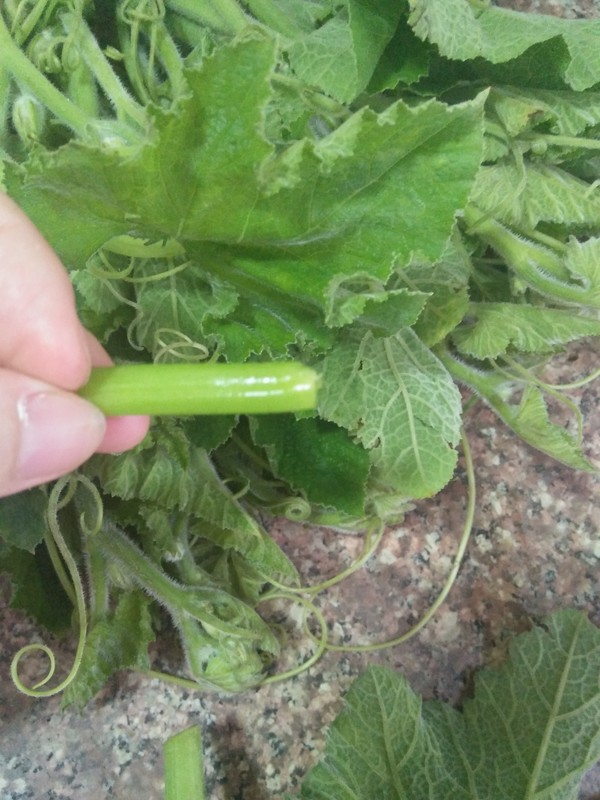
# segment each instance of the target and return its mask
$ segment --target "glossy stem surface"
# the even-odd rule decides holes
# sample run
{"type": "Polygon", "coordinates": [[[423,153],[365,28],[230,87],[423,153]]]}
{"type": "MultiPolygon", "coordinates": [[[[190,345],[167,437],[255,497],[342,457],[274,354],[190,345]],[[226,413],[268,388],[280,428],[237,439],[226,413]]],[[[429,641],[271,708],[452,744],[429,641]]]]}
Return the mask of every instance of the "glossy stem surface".
{"type": "Polygon", "coordinates": [[[163,745],[165,789],[165,800],[206,800],[203,772],[203,758],[200,729],[196,724],[170,737],[163,745]]]}
{"type": "Polygon", "coordinates": [[[195,415],[280,413],[313,409],[316,405],[318,378],[314,370],[295,362],[259,362],[238,364],[157,364],[123,365],[93,368],[89,382],[79,391],[80,395],[94,404],[107,416],[144,414],[153,415],[195,415]]]}

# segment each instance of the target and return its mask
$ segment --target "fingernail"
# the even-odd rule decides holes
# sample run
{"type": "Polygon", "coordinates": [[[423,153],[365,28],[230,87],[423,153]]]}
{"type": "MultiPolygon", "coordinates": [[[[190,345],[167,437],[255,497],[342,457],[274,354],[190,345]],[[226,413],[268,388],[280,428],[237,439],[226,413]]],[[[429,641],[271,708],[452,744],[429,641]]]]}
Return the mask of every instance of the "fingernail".
{"type": "Polygon", "coordinates": [[[103,437],[107,422],[101,412],[92,405],[73,394],[65,392],[42,392],[25,396],[18,404],[18,411],[21,424],[21,443],[17,468],[21,481],[41,483],[67,473],[81,464],[95,451],[103,437]]]}

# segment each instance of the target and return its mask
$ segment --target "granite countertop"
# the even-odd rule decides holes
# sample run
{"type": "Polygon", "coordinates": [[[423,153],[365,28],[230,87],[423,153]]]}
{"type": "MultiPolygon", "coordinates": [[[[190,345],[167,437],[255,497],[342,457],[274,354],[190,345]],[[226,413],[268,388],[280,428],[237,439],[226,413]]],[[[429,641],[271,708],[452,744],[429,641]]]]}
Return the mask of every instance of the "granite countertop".
{"type": "MultiPolygon", "coordinates": [[[[59,664],[71,664],[72,644],[51,641],[17,612],[0,608],[0,796],[4,800],[105,798],[162,800],[162,746],[167,737],[196,722],[203,729],[208,795],[213,800],[270,800],[295,789],[323,751],[326,728],[343,706],[343,697],[355,677],[370,663],[386,664],[402,672],[417,692],[457,704],[469,689],[475,668],[503,659],[510,636],[529,629],[532,621],[565,606],[586,610],[595,624],[600,625],[600,476],[568,470],[521,443],[487,408],[478,405],[469,415],[467,428],[476,467],[478,497],[475,527],[458,579],[443,607],[420,634],[398,648],[369,654],[329,654],[301,676],[237,696],[196,692],[130,673],[117,675],[82,713],[60,710],[60,697],[37,701],[17,693],[8,674],[12,654],[25,643],[41,640],[53,646],[59,664]]],[[[461,466],[454,480],[435,499],[418,503],[401,524],[387,531],[377,555],[360,571],[326,594],[321,605],[339,641],[372,642],[395,636],[420,618],[445,580],[463,527],[466,486],[461,466]]],[[[316,582],[337,572],[360,552],[361,538],[273,519],[269,524],[272,534],[293,559],[308,582],[316,582]]],[[[599,365],[600,345],[577,346],[553,362],[552,375],[559,381],[590,374],[599,365]]],[[[599,380],[574,393],[587,419],[585,438],[588,457],[600,464],[599,380]]],[[[598,15],[594,2],[534,2],[499,4],[573,16],[580,12],[598,15]]],[[[587,775],[580,800],[600,799],[600,766],[587,775]]],[[[299,659],[310,653],[310,643],[292,630],[290,652],[299,659]]]]}

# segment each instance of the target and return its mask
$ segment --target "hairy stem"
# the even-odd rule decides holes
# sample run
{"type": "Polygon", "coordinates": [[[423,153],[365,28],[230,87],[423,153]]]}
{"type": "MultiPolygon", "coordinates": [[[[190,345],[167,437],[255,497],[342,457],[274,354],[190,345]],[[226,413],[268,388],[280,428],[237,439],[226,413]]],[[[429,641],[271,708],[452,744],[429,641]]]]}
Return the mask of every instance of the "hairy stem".
{"type": "Polygon", "coordinates": [[[243,12],[234,0],[203,0],[199,2],[195,0],[166,0],[167,8],[194,22],[202,24],[220,32],[232,35],[236,35],[246,28],[252,21],[243,12]]]}
{"type": "Polygon", "coordinates": [[[0,73],[5,71],[11,74],[19,85],[25,88],[59,120],[81,138],[86,138],[89,119],[86,113],[76,105],[47,79],[32,63],[12,38],[0,13],[0,73]]]}
{"type": "Polygon", "coordinates": [[[81,16],[71,13],[66,13],[61,16],[61,21],[67,34],[73,36],[81,55],[100,86],[115,109],[118,118],[143,130],[146,123],[145,113],[142,107],[138,105],[120,81],[101,49],[96,38],[81,16]]]}

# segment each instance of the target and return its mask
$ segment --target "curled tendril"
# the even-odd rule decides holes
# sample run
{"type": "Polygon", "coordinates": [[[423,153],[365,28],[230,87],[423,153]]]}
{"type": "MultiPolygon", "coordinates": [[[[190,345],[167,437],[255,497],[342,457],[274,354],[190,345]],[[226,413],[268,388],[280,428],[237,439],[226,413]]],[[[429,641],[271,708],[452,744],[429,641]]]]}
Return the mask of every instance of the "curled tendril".
{"type": "MultiPolygon", "coordinates": [[[[462,440],[468,487],[465,525],[450,572],[437,598],[417,623],[400,636],[383,642],[366,645],[337,645],[329,642],[328,626],[323,613],[315,602],[316,596],[345,579],[362,567],[379,547],[385,528],[380,520],[368,527],[361,553],[348,567],[327,580],[313,586],[290,587],[268,579],[273,588],[261,597],[260,604],[276,600],[285,600],[302,607],[304,632],[314,643],[314,651],[305,661],[293,668],[265,677],[259,685],[264,685],[290,679],[309,669],[327,652],[367,652],[394,647],[407,641],[426,625],[445,600],[455,581],[470,538],[475,510],[475,478],[469,443],[463,431],[462,440]],[[311,617],[318,623],[319,633],[314,633],[308,623],[311,617]]],[[[29,696],[46,697],[60,692],[74,679],[80,666],[85,644],[87,625],[86,609],[82,584],[74,561],[61,533],[58,518],[59,511],[72,501],[79,486],[86,488],[92,502],[86,506],[80,517],[81,531],[86,536],[93,536],[101,531],[103,518],[102,498],[97,488],[86,476],[78,475],[62,479],[56,483],[49,498],[48,523],[52,540],[61,556],[71,581],[79,622],[79,639],[75,659],[69,675],[57,686],[51,689],[43,689],[55,672],[55,658],[50,648],[42,644],[30,644],[18,651],[11,664],[11,676],[18,689],[29,696]],[[32,651],[44,652],[49,661],[49,669],[43,679],[31,687],[25,687],[18,674],[18,667],[22,658],[32,651]]],[[[198,681],[145,669],[144,674],[188,688],[198,689],[198,681]]],[[[288,512],[292,509],[291,519],[297,520],[299,515],[310,511],[310,505],[301,498],[294,498],[295,504],[287,503],[288,512]]]]}
{"type": "MultiPolygon", "coordinates": [[[[14,656],[11,662],[11,677],[17,689],[26,695],[39,698],[52,696],[61,692],[74,680],[80,667],[87,635],[87,616],[83,585],[74,559],[60,530],[59,513],[73,498],[80,482],[89,489],[93,489],[92,498],[101,502],[100,495],[89,479],[80,476],[67,476],[57,481],[50,493],[48,501],[47,519],[49,532],[46,539],[50,538],[61,556],[72,585],[71,594],[75,601],[75,607],[79,624],[79,637],[73,664],[67,676],[53,688],[41,689],[54,677],[56,664],[54,654],[47,645],[32,643],[20,649],[14,656]],[[22,681],[19,675],[19,667],[23,658],[32,652],[42,652],[49,658],[49,669],[44,678],[32,687],[27,687],[22,681]]],[[[101,513],[94,519],[95,525],[89,525],[82,513],[81,522],[85,534],[93,533],[102,523],[101,513]]]]}
{"type": "MultiPolygon", "coordinates": [[[[45,685],[55,674],[56,664],[54,653],[47,645],[40,643],[31,643],[19,649],[12,659],[10,671],[11,671],[11,677],[18,690],[27,695],[35,697],[48,696],[48,692],[40,691],[41,687],[45,685]],[[39,681],[31,687],[26,687],[22,682],[18,674],[19,665],[24,657],[31,652],[44,653],[47,657],[49,662],[47,674],[39,681]]],[[[57,692],[65,687],[59,686],[57,692]]],[[[50,694],[55,693],[51,689],[50,694]]]]}
{"type": "Polygon", "coordinates": [[[138,328],[143,321],[144,313],[138,308],[138,314],[127,327],[126,334],[127,340],[131,348],[141,353],[145,348],[138,341],[136,333],[138,328]]]}
{"type": "Polygon", "coordinates": [[[302,497],[290,497],[269,509],[274,513],[278,514],[293,522],[303,522],[307,521],[311,518],[312,510],[311,504],[302,497]]]}
{"type": "MultiPolygon", "coordinates": [[[[476,494],[475,478],[471,453],[468,440],[463,430],[461,438],[468,485],[465,521],[462,534],[459,543],[450,571],[437,597],[418,622],[402,634],[397,637],[382,642],[366,645],[345,645],[327,644],[326,650],[333,652],[358,653],[367,653],[395,647],[408,641],[427,625],[446,599],[456,580],[470,537],[473,526],[475,512],[476,494]]],[[[317,642],[321,641],[309,631],[309,635],[317,642]]]]}
{"type": "Polygon", "coordinates": [[[360,555],[347,568],[326,581],[314,586],[288,587],[270,581],[276,588],[264,596],[260,602],[276,599],[287,599],[301,604],[305,611],[304,629],[317,647],[312,656],[296,668],[265,678],[261,685],[294,677],[309,668],[326,652],[368,652],[395,647],[406,642],[420,631],[431,619],[446,599],[455,582],[469,541],[474,519],[476,496],[475,479],[471,453],[467,437],[463,431],[462,441],[467,477],[468,489],[465,521],[463,530],[450,572],[436,599],[415,625],[399,636],[379,643],[364,645],[337,645],[329,642],[327,627],[323,614],[315,604],[314,599],[317,595],[346,578],[360,568],[376,552],[385,531],[383,523],[374,524],[368,529],[363,548],[360,555]],[[316,617],[320,628],[320,635],[315,635],[308,626],[308,617],[309,613],[316,617]]]}
{"type": "Polygon", "coordinates": [[[206,345],[195,341],[185,334],[177,329],[165,328],[160,328],[155,333],[155,353],[154,358],[155,362],[165,361],[171,359],[180,359],[189,362],[195,362],[206,361],[210,356],[210,351],[206,345]]]}
{"type": "Polygon", "coordinates": [[[78,474],[73,480],[76,485],[80,484],[87,489],[91,498],[93,504],[92,508],[82,512],[79,518],[81,531],[84,536],[93,536],[101,530],[103,522],[103,517],[104,509],[101,495],[94,483],[86,476],[82,474],[78,474]]]}
{"type": "Polygon", "coordinates": [[[124,304],[138,311],[139,311],[139,305],[134,301],[124,296],[114,285],[111,280],[94,271],[94,269],[90,269],[89,272],[106,287],[111,294],[122,304],[124,304]]]}
{"type": "Polygon", "coordinates": [[[126,0],[122,5],[119,12],[120,16],[126,24],[130,25],[141,22],[152,23],[160,22],[164,19],[166,12],[163,0],[130,0],[126,0]]]}
{"type": "Polygon", "coordinates": [[[324,655],[328,648],[328,633],[327,624],[323,614],[311,599],[286,591],[269,593],[261,602],[278,599],[288,600],[293,603],[300,604],[304,612],[304,626],[305,630],[316,645],[313,654],[303,662],[294,668],[264,678],[259,685],[261,686],[283,681],[295,677],[309,669],[324,655]],[[309,616],[313,616],[317,621],[320,632],[318,636],[311,632],[308,623],[309,616]]]}
{"type": "MultiPolygon", "coordinates": [[[[90,273],[99,279],[123,281],[134,284],[144,284],[163,280],[183,271],[193,264],[189,259],[177,264],[172,256],[164,259],[167,264],[167,268],[161,271],[147,275],[133,275],[136,271],[150,263],[151,259],[134,255],[126,256],[129,260],[126,266],[120,268],[115,266],[111,261],[108,254],[113,251],[107,248],[107,250],[101,249],[96,253],[95,257],[88,262],[87,268],[90,273]]],[[[115,255],[124,255],[119,252],[115,255]]]]}

